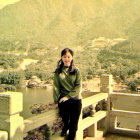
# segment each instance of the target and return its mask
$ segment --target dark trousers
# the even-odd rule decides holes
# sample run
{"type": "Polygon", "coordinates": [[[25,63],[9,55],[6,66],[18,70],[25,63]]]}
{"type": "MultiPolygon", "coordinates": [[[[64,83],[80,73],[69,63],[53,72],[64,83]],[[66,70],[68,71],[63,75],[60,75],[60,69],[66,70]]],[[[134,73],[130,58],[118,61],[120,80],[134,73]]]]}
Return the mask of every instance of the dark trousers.
{"type": "Polygon", "coordinates": [[[64,131],[66,132],[68,129],[69,131],[68,139],[70,140],[74,140],[76,133],[76,131],[78,127],[78,122],[81,111],[82,106],[81,101],[82,100],[76,99],[70,99],[64,102],[58,103],[59,111],[61,117],[64,124],[63,132],[64,131]]]}

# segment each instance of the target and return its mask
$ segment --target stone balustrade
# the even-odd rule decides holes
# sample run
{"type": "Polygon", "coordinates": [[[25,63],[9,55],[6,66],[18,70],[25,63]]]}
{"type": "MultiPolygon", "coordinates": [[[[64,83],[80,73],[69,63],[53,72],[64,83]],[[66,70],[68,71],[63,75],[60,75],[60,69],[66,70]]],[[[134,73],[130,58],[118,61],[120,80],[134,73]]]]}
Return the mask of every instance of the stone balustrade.
{"type": "MultiPolygon", "coordinates": [[[[128,135],[135,137],[140,137],[140,125],[136,123],[136,129],[124,128],[119,127],[120,123],[118,122],[117,121],[117,117],[124,117],[127,119],[126,120],[130,118],[134,120],[135,119],[140,120],[140,112],[139,108],[140,108],[139,104],[140,100],[140,95],[128,94],[126,94],[112,93],[112,75],[102,75],[101,78],[101,83],[100,93],[84,99],[82,101],[83,107],[82,105],[82,110],[86,107],[92,105],[93,111],[92,109],[93,113],[92,116],[89,116],[83,119],[82,116],[82,111],[81,113],[79,121],[77,133],[76,138],[76,140],[83,140],[83,130],[87,128],[87,137],[84,139],[92,139],[101,137],[107,133],[111,133],[128,135]],[[107,103],[107,107],[105,111],[102,106],[103,101],[107,103]],[[121,98],[125,101],[123,103],[121,100],[121,104],[123,104],[123,106],[119,105],[118,106],[120,97],[121,98]],[[95,108],[96,110],[97,104],[102,109],[97,112],[96,112],[95,108]],[[129,110],[125,110],[125,108],[129,103],[129,110]],[[128,100],[132,101],[131,102],[130,105],[128,100]],[[98,129],[101,127],[103,130],[98,129]]],[[[23,97],[22,93],[18,92],[3,92],[5,93],[0,93],[0,140],[23,140],[23,138],[28,131],[32,130],[41,126],[45,124],[51,125],[53,121],[57,119],[57,110],[52,110],[48,112],[29,118],[25,120],[23,118],[20,114],[22,112],[23,108],[23,97]]]]}

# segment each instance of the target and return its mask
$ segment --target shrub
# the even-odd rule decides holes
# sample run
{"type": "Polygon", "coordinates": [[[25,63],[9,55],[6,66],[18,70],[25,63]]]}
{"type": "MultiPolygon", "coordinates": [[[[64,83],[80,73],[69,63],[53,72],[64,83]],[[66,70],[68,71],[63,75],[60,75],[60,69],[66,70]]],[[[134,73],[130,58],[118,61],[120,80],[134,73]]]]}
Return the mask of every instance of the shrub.
{"type": "Polygon", "coordinates": [[[135,91],[136,91],[136,87],[137,87],[135,83],[132,81],[131,81],[127,83],[127,87],[128,86],[130,90],[135,91]]]}
{"type": "Polygon", "coordinates": [[[9,91],[16,91],[16,87],[12,85],[2,84],[0,87],[0,92],[9,91]]]}
{"type": "Polygon", "coordinates": [[[15,85],[20,83],[21,76],[21,72],[13,71],[4,71],[0,76],[0,83],[3,84],[15,85]]]}

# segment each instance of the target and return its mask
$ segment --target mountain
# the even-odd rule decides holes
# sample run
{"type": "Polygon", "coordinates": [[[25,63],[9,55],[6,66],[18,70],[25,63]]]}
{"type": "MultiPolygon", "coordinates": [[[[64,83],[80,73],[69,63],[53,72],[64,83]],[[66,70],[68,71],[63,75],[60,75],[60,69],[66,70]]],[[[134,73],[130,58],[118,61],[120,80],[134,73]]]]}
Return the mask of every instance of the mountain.
{"type": "Polygon", "coordinates": [[[139,17],[140,5],[139,0],[106,0],[61,0],[22,0],[14,4],[9,5],[0,10],[0,40],[6,40],[10,41],[21,40],[36,40],[50,44],[61,46],[74,46],[83,44],[89,40],[99,36],[103,36],[111,38],[118,37],[130,38],[139,40],[140,30],[137,29],[140,27],[140,15],[139,17]]]}

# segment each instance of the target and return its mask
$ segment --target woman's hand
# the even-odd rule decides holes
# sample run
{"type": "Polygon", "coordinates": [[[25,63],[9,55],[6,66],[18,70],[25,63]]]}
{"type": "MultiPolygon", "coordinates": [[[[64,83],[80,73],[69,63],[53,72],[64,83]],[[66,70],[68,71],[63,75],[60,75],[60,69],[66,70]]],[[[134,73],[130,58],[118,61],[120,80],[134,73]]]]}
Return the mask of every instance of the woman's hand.
{"type": "Polygon", "coordinates": [[[59,103],[63,102],[68,100],[68,98],[66,97],[64,97],[60,99],[59,103]]]}
{"type": "Polygon", "coordinates": [[[58,104],[54,104],[54,108],[57,109],[58,108],[58,104]]]}

